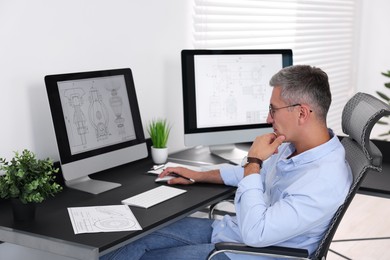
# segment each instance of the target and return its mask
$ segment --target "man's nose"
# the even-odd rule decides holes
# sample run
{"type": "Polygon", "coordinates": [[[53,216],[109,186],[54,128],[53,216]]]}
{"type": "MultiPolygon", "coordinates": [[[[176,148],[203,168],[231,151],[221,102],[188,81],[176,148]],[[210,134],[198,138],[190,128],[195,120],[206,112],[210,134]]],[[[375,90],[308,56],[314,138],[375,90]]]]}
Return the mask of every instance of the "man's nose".
{"type": "Polygon", "coordinates": [[[272,124],[274,121],[269,112],[268,114],[266,122],[269,124],[272,124]]]}

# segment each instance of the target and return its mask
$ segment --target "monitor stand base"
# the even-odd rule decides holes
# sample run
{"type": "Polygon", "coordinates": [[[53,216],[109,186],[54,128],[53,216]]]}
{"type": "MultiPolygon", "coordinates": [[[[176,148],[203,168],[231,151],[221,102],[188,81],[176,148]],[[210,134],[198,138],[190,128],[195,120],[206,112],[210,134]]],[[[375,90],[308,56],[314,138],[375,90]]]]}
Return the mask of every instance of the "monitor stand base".
{"type": "Polygon", "coordinates": [[[246,155],[247,157],[248,152],[238,148],[233,144],[231,145],[219,145],[209,146],[209,149],[211,153],[224,159],[227,160],[232,163],[238,165],[240,165],[242,160],[246,155]]]}
{"type": "Polygon", "coordinates": [[[64,181],[67,187],[75,189],[94,194],[98,194],[121,186],[121,184],[117,183],[110,182],[92,179],[87,176],[73,180],[68,181],[64,181]]]}

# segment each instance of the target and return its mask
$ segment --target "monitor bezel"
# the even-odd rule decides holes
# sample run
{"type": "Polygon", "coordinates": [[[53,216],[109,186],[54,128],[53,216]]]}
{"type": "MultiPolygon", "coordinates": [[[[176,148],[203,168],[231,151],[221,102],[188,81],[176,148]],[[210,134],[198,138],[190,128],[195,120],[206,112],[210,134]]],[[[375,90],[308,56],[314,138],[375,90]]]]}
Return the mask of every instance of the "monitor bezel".
{"type": "Polygon", "coordinates": [[[282,67],[293,65],[293,54],[291,49],[271,49],[261,50],[257,49],[237,50],[215,50],[193,49],[189,49],[181,51],[182,71],[183,97],[184,129],[184,134],[186,135],[204,133],[223,132],[245,130],[249,129],[268,128],[272,126],[266,123],[262,124],[253,124],[230,126],[207,127],[199,128],[196,121],[197,115],[196,111],[195,78],[194,57],[197,55],[249,55],[258,54],[262,55],[273,54],[282,54],[282,67]]]}
{"type": "Polygon", "coordinates": [[[47,75],[45,78],[46,87],[51,111],[60,158],[61,164],[65,164],[78,161],[100,155],[115,151],[140,144],[145,143],[145,139],[142,124],[133,78],[131,68],[122,68],[120,69],[101,70],[95,71],[81,72],[47,75]],[[103,147],[75,154],[72,155],[67,131],[66,130],[65,119],[60,97],[58,82],[76,80],[114,76],[118,75],[122,75],[124,76],[127,92],[127,96],[130,107],[136,137],[132,140],[110,145],[103,147]]]}

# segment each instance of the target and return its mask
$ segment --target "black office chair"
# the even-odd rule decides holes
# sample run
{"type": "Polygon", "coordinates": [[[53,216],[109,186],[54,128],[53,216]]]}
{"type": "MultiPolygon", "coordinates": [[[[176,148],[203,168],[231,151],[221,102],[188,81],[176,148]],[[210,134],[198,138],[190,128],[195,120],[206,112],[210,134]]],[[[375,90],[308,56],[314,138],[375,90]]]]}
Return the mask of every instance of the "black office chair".
{"type": "Polygon", "coordinates": [[[342,127],[343,131],[347,136],[342,138],[342,143],[346,151],[346,158],[352,170],[353,180],[350,190],[343,205],[341,205],[335,214],[328,229],[315,252],[311,256],[306,249],[289,248],[277,246],[271,246],[262,248],[246,246],[245,244],[229,243],[222,242],[215,245],[215,250],[211,252],[208,259],[212,259],[215,255],[226,252],[237,254],[244,254],[257,255],[295,259],[318,259],[325,260],[331,243],[335,233],[345,213],[356,193],[366,175],[370,171],[375,171],[380,172],[382,169],[382,155],[380,151],[369,139],[370,134],[373,127],[382,116],[390,115],[390,107],[378,99],[368,94],[362,93],[357,93],[348,101],[343,110],[342,117],[342,127]]]}

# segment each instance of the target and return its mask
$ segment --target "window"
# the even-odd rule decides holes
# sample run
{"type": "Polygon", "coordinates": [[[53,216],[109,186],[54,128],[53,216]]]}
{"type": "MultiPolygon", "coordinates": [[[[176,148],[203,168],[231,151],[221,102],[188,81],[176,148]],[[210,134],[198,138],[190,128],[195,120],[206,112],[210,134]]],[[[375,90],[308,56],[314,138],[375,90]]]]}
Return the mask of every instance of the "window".
{"type": "Polygon", "coordinates": [[[199,49],[264,49],[287,48],[293,50],[294,58],[294,64],[307,64],[319,67],[328,73],[330,82],[333,100],[328,116],[328,125],[338,134],[342,134],[341,125],[341,115],[343,107],[354,91],[354,80],[356,40],[356,16],[358,3],[354,0],[224,0],[194,0],[194,48],[199,49]]]}

